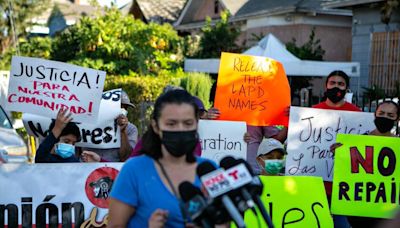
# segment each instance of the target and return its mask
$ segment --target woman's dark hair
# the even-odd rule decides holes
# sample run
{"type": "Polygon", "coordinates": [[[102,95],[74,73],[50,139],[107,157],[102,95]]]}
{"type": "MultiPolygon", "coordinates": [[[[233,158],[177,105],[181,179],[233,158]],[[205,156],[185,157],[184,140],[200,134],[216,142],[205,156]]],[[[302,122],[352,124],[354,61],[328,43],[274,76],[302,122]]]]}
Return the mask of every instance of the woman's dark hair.
{"type": "Polygon", "coordinates": [[[376,109],[375,112],[375,118],[376,116],[377,111],[381,105],[386,104],[391,104],[395,106],[397,110],[397,119],[395,120],[399,119],[400,112],[399,108],[399,104],[398,104],[395,102],[391,100],[386,100],[378,104],[376,109]]]}
{"type": "MultiPolygon", "coordinates": [[[[151,117],[157,125],[161,115],[161,113],[165,105],[170,104],[188,104],[192,106],[194,110],[195,117],[198,121],[199,117],[199,113],[198,108],[194,100],[193,96],[189,94],[186,90],[174,90],[161,94],[157,99],[155,103],[153,112],[151,117]]],[[[158,159],[162,157],[161,146],[161,140],[159,136],[154,131],[152,126],[150,125],[145,133],[142,138],[143,147],[140,151],[140,153],[148,155],[154,159],[158,159]]],[[[186,161],[190,163],[195,162],[195,157],[193,152],[189,154],[186,154],[186,161]]]]}
{"type": "Polygon", "coordinates": [[[350,86],[349,77],[346,73],[340,70],[336,70],[332,72],[331,72],[326,79],[326,85],[327,85],[329,78],[333,76],[339,76],[343,78],[345,80],[346,84],[346,88],[348,88],[350,86]]]}
{"type": "MultiPolygon", "coordinates": [[[[73,122],[69,122],[62,131],[58,139],[62,136],[68,135],[71,134],[77,137],[77,141],[80,141],[80,130],[78,126],[74,123],[73,122]]],[[[49,132],[50,130],[51,132],[55,125],[55,121],[53,120],[51,124],[50,123],[49,132]]]]}

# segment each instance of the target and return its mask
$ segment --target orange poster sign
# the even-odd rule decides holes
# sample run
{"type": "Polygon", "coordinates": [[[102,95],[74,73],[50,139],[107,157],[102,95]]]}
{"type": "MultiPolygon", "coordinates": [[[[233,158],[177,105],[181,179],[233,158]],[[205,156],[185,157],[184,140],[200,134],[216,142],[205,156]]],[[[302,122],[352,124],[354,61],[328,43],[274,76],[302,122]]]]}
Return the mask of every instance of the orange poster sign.
{"type": "Polygon", "coordinates": [[[285,110],[290,104],[290,87],[283,67],[281,63],[275,60],[265,57],[250,56],[238,54],[226,53],[222,53],[221,58],[217,84],[215,100],[214,106],[220,110],[221,114],[219,119],[224,120],[245,121],[249,125],[260,126],[281,125],[288,126],[288,116],[285,115],[285,110]]]}

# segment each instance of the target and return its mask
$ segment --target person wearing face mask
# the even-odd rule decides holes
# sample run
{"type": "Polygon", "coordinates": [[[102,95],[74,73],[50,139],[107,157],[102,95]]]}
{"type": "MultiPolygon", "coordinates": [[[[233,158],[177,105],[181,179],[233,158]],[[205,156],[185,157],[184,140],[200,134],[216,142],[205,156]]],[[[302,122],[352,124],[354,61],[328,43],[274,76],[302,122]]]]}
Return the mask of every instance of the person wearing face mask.
{"type": "Polygon", "coordinates": [[[261,168],[261,175],[271,175],[273,176],[278,175],[282,175],[284,172],[284,159],[285,151],[283,146],[281,142],[275,139],[271,138],[264,138],[260,144],[259,148],[258,148],[256,160],[258,164],[261,168]]]}
{"type": "MultiPolygon", "coordinates": [[[[390,131],[397,125],[399,118],[399,105],[392,101],[384,101],[378,104],[377,108],[375,112],[375,119],[374,121],[376,128],[367,135],[394,137],[399,137],[394,134],[390,131]]],[[[366,217],[348,216],[347,218],[350,224],[353,228],[376,227],[382,222],[387,222],[387,219],[366,217]]]]}
{"type": "Polygon", "coordinates": [[[173,90],[163,94],[156,100],[151,119],[151,124],[142,139],[142,155],[131,158],[124,164],[112,188],[109,209],[109,228],[122,227],[187,227],[187,219],[177,187],[184,181],[189,181],[198,187],[202,184],[196,174],[196,168],[198,164],[209,160],[195,156],[193,152],[199,139],[197,131],[199,116],[198,108],[192,96],[186,90],[173,90]]]}
{"type": "Polygon", "coordinates": [[[349,77],[345,72],[338,70],[335,71],[331,72],[328,76],[326,80],[326,90],[325,92],[326,100],[316,105],[312,106],[312,108],[328,109],[334,110],[353,111],[362,111],[358,107],[346,101],[345,100],[346,91],[349,87],[349,77]]]}
{"type": "Polygon", "coordinates": [[[120,128],[121,136],[121,146],[118,148],[103,149],[91,148],[82,148],[83,151],[82,154],[84,158],[89,156],[94,159],[88,161],[103,161],[116,162],[125,161],[129,156],[132,150],[136,145],[138,138],[138,132],[137,128],[134,124],[130,123],[127,117],[128,112],[129,108],[133,108],[135,107],[130,101],[128,94],[122,90],[121,95],[121,114],[115,119],[120,128]]]}
{"type": "MultiPolygon", "coordinates": [[[[311,107],[313,108],[326,109],[332,110],[351,111],[361,112],[361,110],[356,106],[346,101],[345,98],[346,92],[349,87],[349,79],[348,75],[344,72],[339,70],[335,70],[329,74],[326,80],[326,89],[325,94],[326,96],[326,100],[311,107]]],[[[349,227],[348,221],[345,216],[333,215],[333,218],[335,227],[349,227]]],[[[328,200],[329,204],[330,203],[332,191],[332,182],[324,181],[324,184],[328,200]]],[[[331,147],[332,152],[338,145],[334,144],[331,147]]]]}
{"type": "Polygon", "coordinates": [[[375,112],[375,118],[374,123],[376,127],[376,129],[375,129],[369,133],[369,135],[382,136],[399,137],[394,134],[390,131],[397,125],[399,118],[399,105],[396,103],[392,101],[382,101],[378,106],[375,112]]]}
{"type": "Polygon", "coordinates": [[[36,152],[35,163],[51,163],[74,162],[79,162],[79,159],[75,155],[75,144],[80,138],[80,131],[78,127],[75,123],[69,121],[73,120],[72,119],[71,114],[66,114],[67,111],[61,109],[58,113],[55,121],[50,126],[49,135],[45,139],[40,145],[36,152]]]}

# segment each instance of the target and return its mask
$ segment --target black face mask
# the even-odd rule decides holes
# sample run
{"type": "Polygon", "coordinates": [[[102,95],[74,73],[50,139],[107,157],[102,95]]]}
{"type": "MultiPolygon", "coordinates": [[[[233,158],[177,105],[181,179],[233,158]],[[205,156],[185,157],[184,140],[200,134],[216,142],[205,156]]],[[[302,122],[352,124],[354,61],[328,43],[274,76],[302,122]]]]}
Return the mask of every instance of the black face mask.
{"type": "Polygon", "coordinates": [[[327,98],[331,101],[336,104],[337,103],[342,100],[345,96],[346,92],[346,90],[342,90],[337,87],[333,87],[335,88],[327,89],[326,94],[327,98]]]}
{"type": "Polygon", "coordinates": [[[198,141],[197,130],[192,130],[194,131],[162,131],[162,136],[161,141],[162,143],[170,154],[175,157],[181,157],[187,154],[193,153],[194,150],[198,141]]]}
{"type": "Polygon", "coordinates": [[[395,120],[390,119],[383,117],[376,117],[374,121],[376,127],[379,132],[384,133],[388,132],[393,128],[395,121],[395,120]]]}

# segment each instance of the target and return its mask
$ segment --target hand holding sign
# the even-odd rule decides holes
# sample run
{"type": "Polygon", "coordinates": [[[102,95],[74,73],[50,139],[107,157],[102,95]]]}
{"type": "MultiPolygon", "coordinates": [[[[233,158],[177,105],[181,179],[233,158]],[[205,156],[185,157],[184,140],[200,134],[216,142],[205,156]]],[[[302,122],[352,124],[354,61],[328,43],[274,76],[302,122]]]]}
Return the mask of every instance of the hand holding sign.
{"type": "Polygon", "coordinates": [[[53,135],[57,138],[59,137],[62,131],[66,126],[73,118],[72,119],[72,114],[70,113],[67,114],[67,110],[60,109],[57,114],[54,127],[52,130],[53,135]]]}
{"type": "Polygon", "coordinates": [[[129,122],[127,116],[126,116],[122,114],[120,114],[117,119],[116,121],[119,126],[122,133],[123,130],[124,132],[129,122]]]}
{"type": "Polygon", "coordinates": [[[89,151],[86,150],[82,152],[82,160],[85,162],[99,162],[101,161],[101,157],[96,153],[91,151],[89,151]]]}

